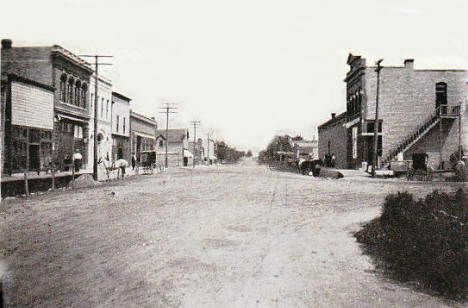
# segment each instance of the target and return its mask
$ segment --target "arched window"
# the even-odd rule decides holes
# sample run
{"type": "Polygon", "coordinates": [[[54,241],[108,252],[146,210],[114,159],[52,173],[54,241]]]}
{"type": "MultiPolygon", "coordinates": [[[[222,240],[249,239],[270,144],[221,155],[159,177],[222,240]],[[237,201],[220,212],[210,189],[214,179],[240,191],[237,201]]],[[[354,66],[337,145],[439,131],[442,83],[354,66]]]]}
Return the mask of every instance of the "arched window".
{"type": "Polygon", "coordinates": [[[83,83],[81,93],[81,106],[86,109],[87,105],[87,84],[85,83],[83,83]]]}
{"type": "Polygon", "coordinates": [[[64,102],[66,101],[66,86],[67,76],[66,74],[62,74],[60,78],[60,100],[64,102]]]}
{"type": "Polygon", "coordinates": [[[436,83],[436,108],[440,106],[441,105],[446,105],[447,103],[447,84],[443,82],[438,82],[440,83],[436,83]]]}
{"type": "Polygon", "coordinates": [[[80,106],[81,106],[81,81],[79,80],[77,80],[75,85],[75,89],[74,96],[75,96],[74,101],[75,105],[80,106]]]}
{"type": "Polygon", "coordinates": [[[68,80],[67,89],[67,98],[66,102],[70,104],[73,104],[73,90],[74,82],[73,78],[71,78],[68,80]]]}

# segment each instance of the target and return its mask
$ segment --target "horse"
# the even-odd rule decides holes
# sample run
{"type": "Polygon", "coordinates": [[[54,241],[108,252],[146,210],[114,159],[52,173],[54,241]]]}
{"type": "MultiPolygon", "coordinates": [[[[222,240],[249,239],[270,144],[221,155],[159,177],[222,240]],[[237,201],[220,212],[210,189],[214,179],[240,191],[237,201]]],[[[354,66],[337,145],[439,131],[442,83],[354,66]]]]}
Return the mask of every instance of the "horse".
{"type": "Polygon", "coordinates": [[[127,161],[123,159],[119,159],[110,163],[106,158],[102,157],[100,157],[98,161],[98,164],[103,164],[106,170],[106,172],[109,179],[109,172],[114,170],[119,169],[121,170],[122,178],[124,178],[125,174],[125,170],[129,165],[127,161]]]}
{"type": "Polygon", "coordinates": [[[298,167],[300,172],[305,175],[309,175],[318,176],[320,172],[320,169],[323,164],[321,160],[318,159],[314,160],[306,160],[302,158],[298,160],[298,167]]]}

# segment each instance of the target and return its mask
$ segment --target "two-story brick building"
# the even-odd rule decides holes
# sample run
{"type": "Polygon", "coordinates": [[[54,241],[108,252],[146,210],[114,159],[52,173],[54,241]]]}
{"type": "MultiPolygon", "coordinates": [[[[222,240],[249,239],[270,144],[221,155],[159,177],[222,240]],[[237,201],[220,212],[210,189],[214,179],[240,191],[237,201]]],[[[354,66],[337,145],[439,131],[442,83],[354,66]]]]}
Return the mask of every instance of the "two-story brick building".
{"type": "Polygon", "coordinates": [[[112,131],[113,147],[112,145],[113,160],[119,159],[123,158],[129,162],[131,161],[131,152],[130,129],[130,103],[131,99],[121,94],[116,92],[112,92],[112,131]]]}
{"type": "Polygon", "coordinates": [[[88,161],[89,129],[88,125],[89,119],[89,89],[90,77],[93,72],[88,63],[67,50],[57,45],[42,47],[13,47],[11,40],[2,40],[1,61],[1,74],[10,74],[50,87],[54,89],[54,124],[51,138],[52,142],[52,159],[58,166],[63,168],[64,163],[71,160],[73,154],[76,150],[81,151],[85,168],[88,161]]]}
{"type": "MultiPolygon", "coordinates": [[[[464,107],[466,92],[465,86],[466,70],[448,69],[439,70],[431,69],[414,69],[414,61],[409,59],[404,61],[404,66],[395,66],[383,67],[380,73],[378,143],[378,165],[382,166],[397,158],[411,159],[413,153],[426,153],[429,157],[429,164],[436,169],[449,159],[450,155],[458,150],[458,132],[459,110],[464,107]]],[[[363,162],[371,164],[373,156],[377,75],[376,66],[367,66],[364,58],[350,54],[347,61],[350,69],[346,76],[346,112],[319,126],[319,150],[322,155],[334,146],[338,164],[349,168],[360,168],[363,162]]]]}
{"type": "MultiPolygon", "coordinates": [[[[154,118],[149,118],[145,116],[130,110],[130,119],[131,141],[131,145],[132,155],[135,155],[137,158],[137,162],[140,162],[142,153],[150,151],[155,151],[155,143],[157,127],[157,123],[154,118]]],[[[119,127],[122,125],[122,129],[125,130],[127,129],[123,127],[127,124],[122,120],[121,124],[119,122],[119,127]]],[[[117,131],[119,129],[116,127],[117,131]]]]}

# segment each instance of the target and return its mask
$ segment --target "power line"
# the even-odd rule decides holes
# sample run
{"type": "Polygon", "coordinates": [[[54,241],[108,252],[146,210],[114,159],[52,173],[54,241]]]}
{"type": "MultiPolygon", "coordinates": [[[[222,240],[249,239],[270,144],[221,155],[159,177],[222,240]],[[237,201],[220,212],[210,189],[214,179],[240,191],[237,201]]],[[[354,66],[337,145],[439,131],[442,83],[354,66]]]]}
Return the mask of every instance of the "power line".
{"type": "Polygon", "coordinates": [[[95,88],[94,119],[94,127],[93,142],[94,146],[93,153],[93,176],[94,180],[98,180],[98,168],[97,145],[97,135],[98,129],[97,131],[98,122],[97,113],[98,109],[97,104],[98,106],[98,69],[99,65],[113,65],[110,63],[99,63],[99,58],[113,58],[113,56],[107,55],[79,55],[82,57],[90,57],[95,59],[94,63],[95,67],[95,88]]]}
{"type": "Polygon", "coordinates": [[[166,129],[165,136],[166,140],[165,153],[165,167],[167,170],[168,166],[168,136],[169,118],[169,114],[173,114],[177,113],[177,107],[172,104],[168,103],[164,103],[163,106],[160,107],[161,110],[165,110],[158,113],[165,113],[166,115],[166,129]]]}
{"type": "Polygon", "coordinates": [[[199,125],[200,125],[200,121],[192,121],[191,124],[193,125],[194,129],[194,137],[193,154],[193,168],[195,168],[195,162],[196,146],[196,142],[197,144],[196,137],[196,130],[199,125]]]}

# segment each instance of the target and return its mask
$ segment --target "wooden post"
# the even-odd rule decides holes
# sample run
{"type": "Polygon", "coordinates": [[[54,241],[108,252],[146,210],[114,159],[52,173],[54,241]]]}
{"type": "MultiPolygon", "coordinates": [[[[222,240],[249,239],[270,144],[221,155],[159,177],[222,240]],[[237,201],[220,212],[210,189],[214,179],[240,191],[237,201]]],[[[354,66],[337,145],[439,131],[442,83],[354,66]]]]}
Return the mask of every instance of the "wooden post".
{"type": "Polygon", "coordinates": [[[75,188],[75,182],[74,184],[75,178],[75,170],[74,163],[71,168],[72,168],[72,188],[75,188]]]}
{"type": "Polygon", "coordinates": [[[53,167],[51,171],[52,187],[51,186],[52,190],[54,190],[56,189],[55,182],[55,167],[53,167]]]}
{"type": "Polygon", "coordinates": [[[25,188],[25,192],[27,198],[29,196],[29,192],[28,181],[27,170],[25,168],[24,172],[24,176],[25,188]]]}

